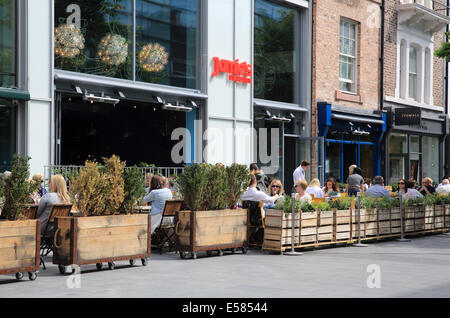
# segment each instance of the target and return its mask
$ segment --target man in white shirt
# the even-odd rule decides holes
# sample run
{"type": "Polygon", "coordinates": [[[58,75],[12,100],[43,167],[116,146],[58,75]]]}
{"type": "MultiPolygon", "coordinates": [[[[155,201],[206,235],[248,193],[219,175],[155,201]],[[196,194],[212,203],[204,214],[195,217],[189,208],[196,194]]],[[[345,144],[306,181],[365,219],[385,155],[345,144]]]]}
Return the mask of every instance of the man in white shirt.
{"type": "MultiPolygon", "coordinates": [[[[278,201],[279,195],[276,195],[272,197],[256,188],[257,184],[257,180],[255,176],[256,175],[251,175],[251,183],[247,190],[241,197],[241,201],[253,201],[258,202],[263,201],[263,203],[269,203],[274,204],[277,199],[278,201]]],[[[263,209],[263,218],[265,217],[265,213],[263,209]]]]}
{"type": "Polygon", "coordinates": [[[293,174],[294,184],[296,184],[298,180],[305,180],[306,182],[305,173],[309,168],[311,164],[307,161],[303,161],[299,167],[295,170],[293,174]]]}
{"type": "Polygon", "coordinates": [[[445,195],[450,194],[450,181],[448,179],[444,179],[441,184],[437,187],[436,192],[439,194],[443,194],[445,195]]]}

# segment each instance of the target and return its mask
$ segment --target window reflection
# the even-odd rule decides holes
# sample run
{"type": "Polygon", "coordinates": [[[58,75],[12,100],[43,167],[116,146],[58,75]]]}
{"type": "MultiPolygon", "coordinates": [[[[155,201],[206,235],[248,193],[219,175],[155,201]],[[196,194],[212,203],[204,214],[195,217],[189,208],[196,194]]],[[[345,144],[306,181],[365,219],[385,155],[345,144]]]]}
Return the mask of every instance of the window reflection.
{"type": "Polygon", "coordinates": [[[15,0],[2,0],[0,3],[0,87],[5,87],[10,88],[16,86],[16,73],[15,69],[16,57],[16,47],[15,43],[16,29],[15,25],[16,23],[15,19],[16,11],[15,0]]]}
{"type": "Polygon", "coordinates": [[[256,98],[276,101],[294,103],[294,98],[295,72],[294,63],[295,54],[294,29],[295,10],[278,4],[263,0],[255,0],[255,7],[254,61],[255,77],[255,90],[254,94],[256,98]]]}

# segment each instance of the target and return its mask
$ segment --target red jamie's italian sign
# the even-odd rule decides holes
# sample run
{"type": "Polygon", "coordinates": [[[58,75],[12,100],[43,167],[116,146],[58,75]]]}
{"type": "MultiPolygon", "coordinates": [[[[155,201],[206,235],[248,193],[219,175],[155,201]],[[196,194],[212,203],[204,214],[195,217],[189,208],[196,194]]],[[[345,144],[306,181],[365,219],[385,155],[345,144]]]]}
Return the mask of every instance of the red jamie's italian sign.
{"type": "Polygon", "coordinates": [[[248,84],[252,83],[252,65],[245,62],[241,63],[237,60],[233,62],[228,60],[217,58],[219,57],[214,57],[213,60],[215,62],[214,71],[212,75],[213,77],[217,76],[221,73],[225,73],[229,74],[229,80],[235,82],[248,83],[248,84]]]}

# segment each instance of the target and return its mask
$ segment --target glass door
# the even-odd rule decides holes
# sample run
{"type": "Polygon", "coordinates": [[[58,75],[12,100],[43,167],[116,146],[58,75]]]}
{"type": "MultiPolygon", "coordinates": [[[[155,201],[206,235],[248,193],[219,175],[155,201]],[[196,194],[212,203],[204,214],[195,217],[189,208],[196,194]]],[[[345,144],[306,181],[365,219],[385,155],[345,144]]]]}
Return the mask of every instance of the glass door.
{"type": "Polygon", "coordinates": [[[420,140],[420,136],[415,135],[411,135],[410,138],[410,143],[409,147],[410,151],[410,163],[409,168],[410,166],[410,171],[409,177],[413,179],[419,183],[420,185],[421,179],[420,181],[421,175],[421,155],[420,140]]]}

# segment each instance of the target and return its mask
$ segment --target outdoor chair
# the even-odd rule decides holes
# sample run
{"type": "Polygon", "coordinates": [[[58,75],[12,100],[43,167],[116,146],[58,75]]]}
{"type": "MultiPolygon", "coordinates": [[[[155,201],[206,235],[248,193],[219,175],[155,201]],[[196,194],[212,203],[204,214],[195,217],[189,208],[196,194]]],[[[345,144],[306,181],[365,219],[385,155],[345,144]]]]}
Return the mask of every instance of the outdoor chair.
{"type": "Polygon", "coordinates": [[[264,239],[264,223],[262,206],[263,206],[262,202],[254,201],[244,201],[242,205],[244,209],[248,209],[249,213],[248,234],[248,242],[250,246],[255,246],[262,247],[264,239]]]}
{"type": "Polygon", "coordinates": [[[28,220],[32,220],[37,218],[36,217],[37,211],[39,206],[35,204],[27,204],[25,205],[24,206],[24,210],[23,217],[28,220]]]}
{"type": "Polygon", "coordinates": [[[53,251],[54,232],[53,228],[55,217],[68,217],[72,208],[72,204],[55,204],[52,208],[46,227],[41,236],[41,243],[40,247],[41,253],[41,263],[46,270],[45,262],[43,261],[43,257],[47,256],[50,252],[54,252],[53,251]]]}
{"type": "Polygon", "coordinates": [[[153,242],[153,237],[156,242],[155,246],[159,249],[161,255],[166,242],[169,246],[169,252],[176,246],[172,239],[175,233],[175,225],[173,220],[175,216],[177,211],[181,211],[183,200],[167,200],[164,209],[159,226],[155,230],[152,236],[152,240],[153,242]]]}

